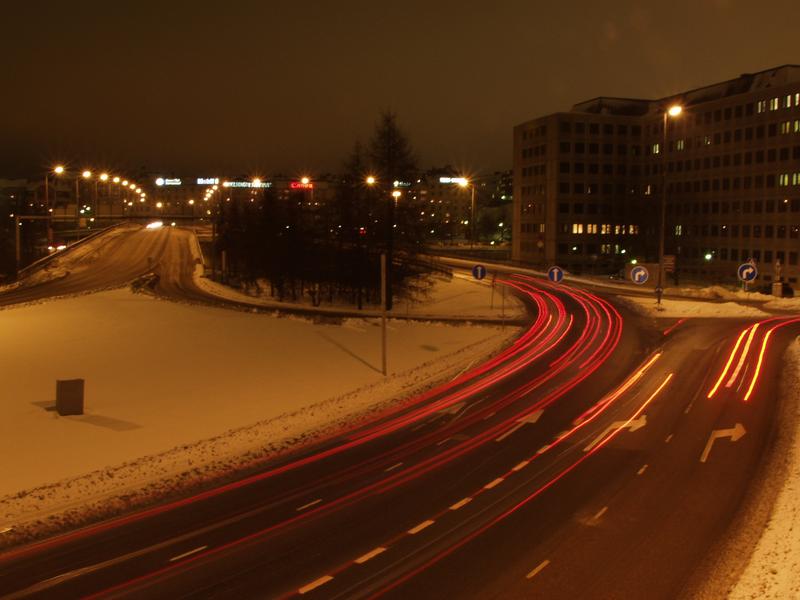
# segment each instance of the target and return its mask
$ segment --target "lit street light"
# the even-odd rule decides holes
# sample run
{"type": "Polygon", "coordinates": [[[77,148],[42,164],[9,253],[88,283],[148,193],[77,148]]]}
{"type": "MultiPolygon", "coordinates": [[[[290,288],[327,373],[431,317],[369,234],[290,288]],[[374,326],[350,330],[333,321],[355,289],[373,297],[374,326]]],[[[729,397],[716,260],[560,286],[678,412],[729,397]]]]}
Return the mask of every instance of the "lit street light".
{"type": "Polygon", "coordinates": [[[662,156],[661,165],[661,183],[662,191],[660,216],[659,239],[659,246],[658,250],[659,264],[656,289],[657,303],[660,307],[663,291],[664,251],[665,226],[667,194],[666,187],[666,175],[667,159],[666,155],[667,145],[667,137],[668,117],[677,118],[682,112],[682,107],[679,105],[673,105],[663,112],[663,146],[661,149],[662,156]]]}
{"type": "Polygon", "coordinates": [[[471,229],[470,240],[470,248],[474,247],[475,231],[475,186],[469,179],[462,177],[458,179],[458,185],[463,188],[470,187],[471,189],[471,208],[470,225],[471,229]]]}

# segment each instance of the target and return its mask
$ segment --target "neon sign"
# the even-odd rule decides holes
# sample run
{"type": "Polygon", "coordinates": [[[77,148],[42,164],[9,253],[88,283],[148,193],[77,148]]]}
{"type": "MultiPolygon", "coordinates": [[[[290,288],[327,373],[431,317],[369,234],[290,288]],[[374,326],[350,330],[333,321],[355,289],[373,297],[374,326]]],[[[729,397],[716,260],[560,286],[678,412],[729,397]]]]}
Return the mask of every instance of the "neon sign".
{"type": "Polygon", "coordinates": [[[290,189],[313,189],[313,183],[311,182],[304,183],[300,181],[293,181],[289,184],[290,189]]]}
{"type": "Polygon", "coordinates": [[[268,188],[272,187],[272,182],[262,182],[240,181],[225,181],[222,185],[227,188],[268,188]]]}
{"type": "Polygon", "coordinates": [[[197,178],[197,185],[214,185],[219,184],[219,179],[217,178],[197,178]]]}
{"type": "Polygon", "coordinates": [[[177,178],[166,178],[158,177],[155,182],[157,186],[178,186],[182,184],[181,179],[177,178]]]}

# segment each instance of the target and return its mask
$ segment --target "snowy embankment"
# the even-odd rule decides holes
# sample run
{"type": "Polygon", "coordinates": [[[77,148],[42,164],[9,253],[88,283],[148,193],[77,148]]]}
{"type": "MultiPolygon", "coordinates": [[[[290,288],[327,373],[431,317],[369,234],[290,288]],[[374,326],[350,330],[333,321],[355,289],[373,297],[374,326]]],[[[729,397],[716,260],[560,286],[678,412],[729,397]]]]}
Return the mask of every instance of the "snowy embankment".
{"type": "Polygon", "coordinates": [[[770,315],[756,307],[746,306],[733,302],[711,302],[680,299],[663,298],[661,308],[657,305],[655,299],[646,297],[618,295],[617,297],[625,302],[638,312],[647,316],[651,316],[667,318],[681,318],[698,317],[709,318],[766,317],[770,315]]]}
{"type": "Polygon", "coordinates": [[[0,455],[4,456],[0,490],[0,532],[0,545],[129,509],[153,499],[203,484],[348,427],[439,382],[449,379],[505,347],[518,332],[517,328],[493,326],[469,327],[394,320],[389,322],[389,378],[380,374],[380,329],[375,320],[350,319],[336,325],[167,302],[123,289],[0,311],[0,361],[7,375],[1,400],[0,455]],[[86,415],[59,417],[53,410],[56,380],[80,377],[86,379],[86,415]]]}
{"type": "MultiPolygon", "coordinates": [[[[452,278],[434,275],[434,285],[427,298],[422,301],[417,302],[398,299],[388,316],[427,319],[445,318],[454,320],[487,319],[518,319],[524,317],[525,311],[523,304],[507,290],[503,293],[502,286],[498,285],[493,293],[490,286],[479,284],[470,276],[455,273],[452,278]]],[[[259,307],[279,309],[290,307],[312,308],[309,297],[297,302],[275,300],[268,295],[268,287],[264,286],[264,294],[246,293],[203,277],[195,276],[195,282],[204,292],[224,299],[259,307]]],[[[331,305],[326,303],[312,310],[322,313],[338,314],[344,309],[353,311],[353,305],[337,304],[331,305]]],[[[366,316],[376,316],[380,313],[376,307],[368,305],[361,312],[366,316]]]]}
{"type": "Polygon", "coordinates": [[[782,462],[780,470],[785,470],[785,477],[775,476],[767,478],[766,485],[777,487],[775,500],[768,522],[742,575],[729,595],[730,600],[760,599],[781,600],[800,598],[800,337],[789,348],[785,356],[784,381],[781,388],[782,401],[784,405],[783,413],[790,417],[791,423],[782,423],[782,427],[791,426],[786,441],[787,453],[775,458],[782,462]]]}

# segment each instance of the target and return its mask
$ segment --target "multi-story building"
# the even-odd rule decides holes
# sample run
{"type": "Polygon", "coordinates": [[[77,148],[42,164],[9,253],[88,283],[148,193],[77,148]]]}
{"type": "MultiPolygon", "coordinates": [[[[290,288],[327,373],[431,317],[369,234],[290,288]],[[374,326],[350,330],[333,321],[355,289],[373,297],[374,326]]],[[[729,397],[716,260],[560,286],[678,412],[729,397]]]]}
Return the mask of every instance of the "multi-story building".
{"type": "Polygon", "coordinates": [[[662,202],[665,198],[665,253],[676,257],[676,270],[681,276],[704,281],[733,281],[738,263],[752,260],[758,265],[760,282],[774,281],[778,276],[797,284],[800,238],[800,66],[786,65],[656,100],[597,98],[574,106],[570,112],[549,115],[518,125],[514,130],[514,213],[513,258],[538,265],[558,264],[572,271],[616,270],[630,260],[657,261],[662,202]],[[682,112],[674,117],[666,113],[670,106],[682,106],[682,112]]]}

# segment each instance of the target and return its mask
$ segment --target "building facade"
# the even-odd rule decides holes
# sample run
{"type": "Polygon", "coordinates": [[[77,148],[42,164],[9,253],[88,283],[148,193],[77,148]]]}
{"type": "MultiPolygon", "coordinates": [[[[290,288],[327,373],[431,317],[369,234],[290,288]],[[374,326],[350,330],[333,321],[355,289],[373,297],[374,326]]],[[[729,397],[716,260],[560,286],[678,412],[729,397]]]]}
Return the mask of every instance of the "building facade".
{"type": "Polygon", "coordinates": [[[597,98],[574,106],[570,112],[553,114],[518,125],[514,130],[514,205],[513,258],[541,266],[555,264],[576,272],[613,272],[631,261],[657,262],[662,203],[665,199],[665,254],[675,256],[676,276],[704,282],[730,282],[736,279],[737,264],[753,260],[758,267],[760,283],[781,279],[797,284],[800,223],[800,66],[787,65],[656,100],[597,98]],[[677,105],[683,107],[679,116],[666,116],[667,108],[677,105]]]}

